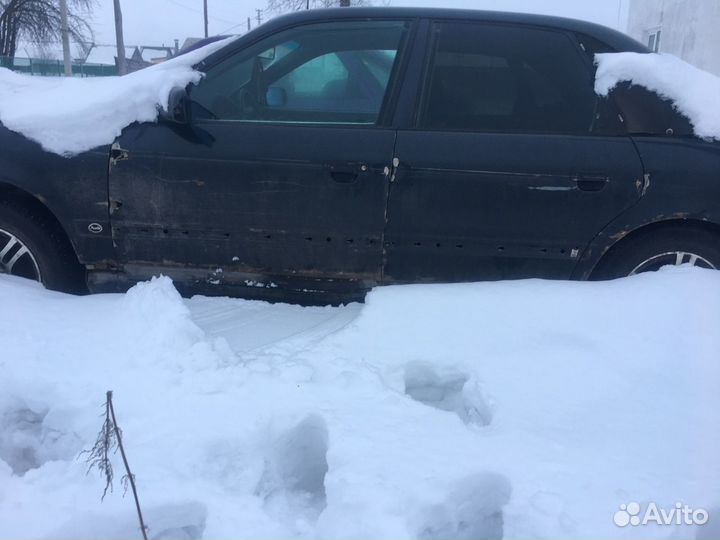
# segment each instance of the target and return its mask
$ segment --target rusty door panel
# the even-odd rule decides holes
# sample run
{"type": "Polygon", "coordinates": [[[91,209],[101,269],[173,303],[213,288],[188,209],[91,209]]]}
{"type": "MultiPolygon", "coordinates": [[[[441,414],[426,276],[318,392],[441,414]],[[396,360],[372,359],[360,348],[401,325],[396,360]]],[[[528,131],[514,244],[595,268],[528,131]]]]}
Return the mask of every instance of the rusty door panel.
{"type": "Polygon", "coordinates": [[[400,163],[390,192],[386,240],[387,258],[385,279],[402,281],[431,280],[438,275],[449,281],[535,277],[568,278],[584,248],[605,225],[640,199],[643,168],[632,141],[626,137],[491,134],[429,131],[400,131],[396,153],[400,163]]]}
{"type": "Polygon", "coordinates": [[[269,274],[376,280],[380,277],[387,182],[383,169],[391,162],[395,131],[372,127],[328,127],[230,122],[207,122],[185,130],[165,125],[143,125],[128,129],[119,142],[129,158],[113,165],[110,177],[110,197],[118,209],[112,215],[114,237],[122,263],[162,262],[169,266],[183,265],[193,267],[269,274]]]}

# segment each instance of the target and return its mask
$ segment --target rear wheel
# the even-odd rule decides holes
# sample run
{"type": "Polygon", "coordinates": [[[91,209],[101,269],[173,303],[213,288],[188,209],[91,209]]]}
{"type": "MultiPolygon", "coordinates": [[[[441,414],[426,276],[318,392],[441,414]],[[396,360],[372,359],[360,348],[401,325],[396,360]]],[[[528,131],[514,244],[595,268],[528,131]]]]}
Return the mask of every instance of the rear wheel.
{"type": "Polygon", "coordinates": [[[69,242],[62,232],[47,219],[9,201],[0,201],[0,274],[8,274],[41,282],[46,288],[75,293],[85,292],[85,270],[78,262],[69,242]]]}
{"type": "Polygon", "coordinates": [[[625,241],[609,252],[593,274],[593,279],[612,279],[657,270],[664,266],[686,264],[708,269],[720,269],[720,235],[708,230],[681,226],[667,226],[625,241]]]}

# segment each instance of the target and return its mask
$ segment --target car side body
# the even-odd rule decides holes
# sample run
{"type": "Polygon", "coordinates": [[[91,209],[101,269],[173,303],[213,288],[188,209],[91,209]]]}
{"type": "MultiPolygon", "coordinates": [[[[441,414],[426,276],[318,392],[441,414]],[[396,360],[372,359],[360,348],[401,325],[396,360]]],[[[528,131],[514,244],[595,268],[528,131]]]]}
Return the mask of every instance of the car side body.
{"type": "Polygon", "coordinates": [[[207,79],[179,94],[157,123],[131,124],[112,145],[67,158],[43,151],[38,144],[0,126],[0,198],[33,209],[65,238],[87,273],[87,285],[92,292],[119,291],[159,273],[171,276],[182,293],[296,300],[318,294],[322,301],[358,297],[375,285],[530,278],[582,280],[605,277],[614,252],[657,231],[685,229],[720,240],[720,143],[694,138],[690,124],[666,102],[643,89],[620,87],[604,99],[593,94],[595,52],[650,52],[626,35],[591,23],[545,16],[461,10],[398,8],[345,8],[301,12],[273,19],[206,58],[197,68],[207,74],[207,79]],[[248,79],[232,94],[222,91],[245,73],[248,79]],[[322,73],[341,73],[338,79],[318,81],[322,73]]]}

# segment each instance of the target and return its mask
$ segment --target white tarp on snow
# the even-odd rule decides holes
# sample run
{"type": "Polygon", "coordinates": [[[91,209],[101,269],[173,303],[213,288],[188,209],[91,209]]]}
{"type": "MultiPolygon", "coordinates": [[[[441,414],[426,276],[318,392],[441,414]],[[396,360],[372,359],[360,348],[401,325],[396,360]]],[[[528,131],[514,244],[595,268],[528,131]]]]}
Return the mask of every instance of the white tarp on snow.
{"type": "Polygon", "coordinates": [[[167,61],[121,77],[75,78],[54,77],[50,78],[24,75],[0,67],[0,123],[38,143],[47,151],[68,156],[112,143],[125,127],[135,122],[151,122],[156,121],[159,107],[166,109],[170,92],[175,88],[198,82],[203,75],[192,67],[209,55],[236,38],[227,38],[167,61]]]}
{"type": "Polygon", "coordinates": [[[140,284],[126,294],[75,297],[44,291],[38,284],[0,275],[0,296],[5,310],[0,335],[0,538],[130,538],[139,536],[131,495],[122,496],[120,455],[114,454],[116,489],[100,502],[104,481],[77,454],[91,447],[101,424],[105,390],[114,390],[116,411],[152,538],[459,538],[720,538],[720,272],[676,267],[612,282],[582,283],[529,281],[383,288],[372,291],[365,306],[313,308],[226,299],[181,299],[167,277],[140,284]],[[711,520],[700,529],[689,525],[616,527],[612,516],[630,502],[653,503],[670,512],[678,502],[709,511],[711,520]]]}
{"type": "Polygon", "coordinates": [[[644,87],[672,101],[677,110],[686,116],[692,124],[696,135],[703,138],[720,140],[720,78],[697,68],[678,58],[668,54],[645,54],[624,52],[597,54],[595,58],[597,66],[595,89],[599,95],[607,95],[619,82],[627,82],[644,87]]]}

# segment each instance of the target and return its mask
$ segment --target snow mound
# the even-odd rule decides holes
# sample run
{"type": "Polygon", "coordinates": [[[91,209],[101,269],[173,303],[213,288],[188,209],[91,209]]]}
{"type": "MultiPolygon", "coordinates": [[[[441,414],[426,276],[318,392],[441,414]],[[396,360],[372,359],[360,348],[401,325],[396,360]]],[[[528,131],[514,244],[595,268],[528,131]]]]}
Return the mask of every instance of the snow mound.
{"type": "MultiPolygon", "coordinates": [[[[526,281],[447,285],[415,285],[375,289],[363,306],[312,308],[227,299],[182,299],[166,277],[139,284],[125,295],[66,296],[11,276],[0,276],[0,296],[12,312],[0,327],[0,538],[124,538],[140,536],[130,496],[123,498],[120,484],[101,502],[103,480],[77,455],[93,445],[101,423],[105,391],[113,390],[116,411],[151,538],[413,538],[626,537],[710,538],[720,502],[720,333],[720,272],[680,267],[606,283],[526,281]],[[672,509],[678,501],[711,512],[706,527],[617,527],[612,520],[621,505],[635,501],[672,509]]],[[[113,454],[116,479],[121,476],[122,462],[113,454]]]]}
{"type": "Polygon", "coordinates": [[[673,102],[676,109],[690,120],[697,136],[703,138],[720,140],[720,78],[702,70],[672,55],[660,53],[646,54],[628,52],[596,54],[595,59],[597,66],[595,92],[604,97],[620,82],[627,82],[644,87],[673,102]]]}
{"type": "Polygon", "coordinates": [[[66,156],[71,156],[104,145],[111,144],[124,128],[135,122],[152,122],[156,120],[159,108],[167,109],[168,98],[172,89],[199,82],[203,75],[192,67],[234,39],[227,38],[161,63],[121,77],[75,78],[54,77],[48,78],[19,74],[0,67],[0,122],[10,129],[40,144],[45,150],[66,156]]]}

